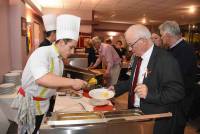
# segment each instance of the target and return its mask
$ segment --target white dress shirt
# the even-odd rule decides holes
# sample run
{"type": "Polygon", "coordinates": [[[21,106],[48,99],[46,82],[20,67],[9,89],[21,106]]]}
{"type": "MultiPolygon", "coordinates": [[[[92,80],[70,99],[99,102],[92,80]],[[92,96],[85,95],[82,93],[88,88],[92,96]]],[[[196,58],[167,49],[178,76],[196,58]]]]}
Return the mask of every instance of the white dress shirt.
{"type": "MultiPolygon", "coordinates": [[[[140,84],[142,84],[145,76],[148,70],[147,71],[147,66],[149,62],[150,57],[152,53],[154,45],[153,45],[141,56],[142,60],[142,61],[139,72],[138,81],[137,83],[140,84]]],[[[136,94],[135,93],[135,97],[134,106],[136,107],[140,107],[140,99],[138,95],[136,94]]]]}

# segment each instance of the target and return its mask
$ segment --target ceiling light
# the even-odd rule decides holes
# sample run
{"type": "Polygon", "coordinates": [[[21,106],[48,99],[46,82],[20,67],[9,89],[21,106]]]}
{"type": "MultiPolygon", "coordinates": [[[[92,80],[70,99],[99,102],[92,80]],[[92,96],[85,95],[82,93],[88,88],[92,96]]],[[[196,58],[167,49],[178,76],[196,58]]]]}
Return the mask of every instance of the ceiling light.
{"type": "Polygon", "coordinates": [[[42,7],[53,8],[62,8],[63,6],[63,1],[61,0],[31,0],[37,3],[42,7]]]}
{"type": "Polygon", "coordinates": [[[113,37],[114,36],[118,35],[117,34],[117,32],[108,32],[108,35],[113,37]]]}
{"type": "Polygon", "coordinates": [[[197,9],[193,6],[190,6],[188,11],[190,12],[188,13],[192,13],[191,14],[195,12],[196,10],[197,9]]]}
{"type": "Polygon", "coordinates": [[[146,24],[146,18],[143,18],[142,21],[143,24],[146,24]]]}

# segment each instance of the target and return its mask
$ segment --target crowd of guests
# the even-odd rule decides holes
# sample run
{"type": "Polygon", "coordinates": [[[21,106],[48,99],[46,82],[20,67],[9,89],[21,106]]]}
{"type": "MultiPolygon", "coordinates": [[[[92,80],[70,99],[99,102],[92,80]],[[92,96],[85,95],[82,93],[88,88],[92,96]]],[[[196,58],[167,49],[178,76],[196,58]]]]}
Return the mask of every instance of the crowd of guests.
{"type": "Polygon", "coordinates": [[[107,86],[116,91],[116,97],[127,91],[129,92],[129,108],[140,107],[144,113],[148,114],[153,113],[172,112],[173,117],[169,119],[157,120],[154,130],[154,134],[184,134],[184,130],[187,121],[194,117],[193,115],[200,111],[199,109],[194,106],[194,102],[199,98],[199,86],[196,81],[197,59],[194,50],[191,45],[186,42],[182,36],[180,28],[177,22],[173,21],[167,21],[159,26],[159,33],[150,33],[147,27],[140,25],[134,25],[128,28],[125,34],[125,37],[127,45],[123,44],[121,40],[118,40],[113,44],[111,39],[106,39],[104,44],[97,36],[88,41],[89,46],[87,50],[89,54],[88,58],[89,68],[96,68],[102,61],[102,67],[106,69],[104,77],[107,81],[107,86]],[[120,67],[121,62],[128,59],[130,59],[130,68],[131,72],[128,80],[121,82],[118,81],[121,68],[120,67]],[[132,57],[127,58],[127,56],[130,49],[132,57]],[[132,98],[136,99],[139,95],[139,101],[133,101],[132,98]],[[141,68],[137,65],[139,61],[141,68]],[[138,96],[131,97],[136,94],[138,96]],[[137,74],[137,69],[140,72],[137,74]]]}

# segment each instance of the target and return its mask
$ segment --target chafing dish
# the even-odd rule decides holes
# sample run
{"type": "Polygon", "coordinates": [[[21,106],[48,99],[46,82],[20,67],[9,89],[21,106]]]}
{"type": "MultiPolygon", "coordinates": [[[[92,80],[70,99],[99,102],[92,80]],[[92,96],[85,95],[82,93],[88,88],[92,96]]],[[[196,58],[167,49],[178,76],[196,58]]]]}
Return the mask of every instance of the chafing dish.
{"type": "Polygon", "coordinates": [[[92,78],[96,78],[97,80],[97,85],[102,85],[103,83],[103,76],[104,70],[102,69],[97,69],[91,70],[84,68],[76,67],[69,65],[65,65],[63,76],[66,77],[82,79],[86,81],[90,80],[92,78]]]}
{"type": "Polygon", "coordinates": [[[54,113],[53,119],[56,120],[80,120],[85,119],[83,120],[90,119],[100,119],[104,117],[102,117],[103,115],[101,113],[97,112],[81,112],[77,113],[54,113]]]}
{"type": "Polygon", "coordinates": [[[49,128],[43,129],[39,132],[46,134],[44,133],[53,134],[87,134],[123,134],[131,134],[129,133],[136,134],[152,134],[153,132],[154,123],[154,119],[158,118],[169,117],[173,115],[170,113],[156,114],[148,115],[144,115],[140,110],[136,109],[132,109],[130,110],[111,111],[107,112],[106,111],[102,112],[87,112],[65,113],[54,113],[52,117],[50,118],[48,122],[49,128]]]}

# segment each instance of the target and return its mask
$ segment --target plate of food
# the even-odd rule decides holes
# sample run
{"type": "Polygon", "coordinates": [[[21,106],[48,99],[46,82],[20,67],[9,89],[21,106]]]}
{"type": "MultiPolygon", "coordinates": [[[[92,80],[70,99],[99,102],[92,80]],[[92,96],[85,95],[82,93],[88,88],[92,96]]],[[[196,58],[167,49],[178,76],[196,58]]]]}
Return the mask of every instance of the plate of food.
{"type": "Polygon", "coordinates": [[[94,89],[89,92],[89,94],[92,98],[102,100],[110,99],[110,98],[114,97],[115,94],[116,93],[108,89],[104,88],[97,88],[99,89],[94,89]]]}

